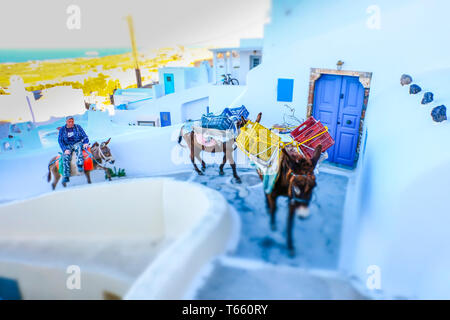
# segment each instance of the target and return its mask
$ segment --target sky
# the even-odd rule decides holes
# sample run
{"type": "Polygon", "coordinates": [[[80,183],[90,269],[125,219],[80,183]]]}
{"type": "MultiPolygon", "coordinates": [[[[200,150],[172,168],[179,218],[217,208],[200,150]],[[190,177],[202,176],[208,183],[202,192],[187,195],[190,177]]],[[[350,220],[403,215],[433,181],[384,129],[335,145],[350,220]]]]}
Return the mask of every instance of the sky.
{"type": "Polygon", "coordinates": [[[229,46],[238,45],[240,38],[263,37],[263,24],[269,21],[270,7],[270,0],[119,0],[0,0],[0,28],[1,32],[0,49],[13,48],[77,48],[130,47],[130,41],[125,16],[130,13],[133,17],[138,48],[157,48],[176,45],[193,46],[229,46]],[[66,13],[70,5],[76,5],[79,9],[79,19],[74,18],[73,11],[66,13]],[[66,26],[68,22],[80,21],[79,29],[70,29],[66,26]]]}

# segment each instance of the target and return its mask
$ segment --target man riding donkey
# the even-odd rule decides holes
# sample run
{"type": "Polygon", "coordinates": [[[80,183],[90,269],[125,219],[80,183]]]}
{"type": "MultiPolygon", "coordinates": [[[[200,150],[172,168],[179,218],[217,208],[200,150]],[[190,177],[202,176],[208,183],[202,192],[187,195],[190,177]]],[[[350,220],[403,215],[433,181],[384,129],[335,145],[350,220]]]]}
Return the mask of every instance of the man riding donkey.
{"type": "Polygon", "coordinates": [[[63,161],[63,177],[62,184],[69,182],[71,174],[71,168],[72,152],[76,153],[77,160],[76,162],[79,173],[84,173],[84,164],[83,149],[88,149],[89,145],[89,139],[87,135],[83,129],[80,125],[74,123],[74,119],[73,116],[66,116],[66,125],[62,127],[59,131],[58,141],[63,153],[62,157],[63,161]]]}
{"type": "Polygon", "coordinates": [[[50,182],[52,174],[54,178],[52,185],[53,191],[62,175],[63,177],[62,185],[66,188],[66,183],[69,182],[69,177],[79,175],[84,173],[89,184],[91,183],[90,173],[94,170],[104,170],[107,178],[111,181],[111,171],[108,166],[114,164],[115,161],[108,146],[111,138],[101,143],[95,142],[89,148],[89,139],[82,127],[74,123],[74,119],[71,115],[66,118],[66,125],[59,129],[58,141],[63,153],[62,156],[56,156],[51,159],[48,166],[48,174],[47,181],[50,182]],[[76,155],[76,159],[72,159],[73,151],[76,155]]]}

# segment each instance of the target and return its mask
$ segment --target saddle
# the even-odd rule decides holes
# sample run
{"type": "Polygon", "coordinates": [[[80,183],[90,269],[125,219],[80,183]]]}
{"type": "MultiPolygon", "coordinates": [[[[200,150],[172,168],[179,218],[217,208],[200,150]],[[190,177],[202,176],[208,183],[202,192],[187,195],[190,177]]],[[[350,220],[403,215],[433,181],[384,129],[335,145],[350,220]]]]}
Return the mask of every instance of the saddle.
{"type": "MultiPolygon", "coordinates": [[[[89,171],[93,170],[93,158],[91,157],[92,153],[91,152],[91,148],[89,147],[87,151],[83,149],[84,169],[85,171],[89,171]]],[[[64,173],[63,172],[63,168],[61,155],[58,155],[56,159],[55,158],[56,164],[56,166],[60,174],[64,173]]],[[[72,156],[76,156],[73,151],[72,156]]]]}
{"type": "Polygon", "coordinates": [[[198,133],[195,134],[195,135],[197,142],[198,143],[206,147],[211,147],[215,145],[217,143],[215,139],[210,136],[208,136],[198,133]]]}
{"type": "Polygon", "coordinates": [[[222,143],[227,142],[234,139],[234,132],[231,130],[208,129],[200,127],[194,126],[193,130],[195,134],[196,140],[198,143],[206,147],[211,147],[218,143],[222,143]]]}

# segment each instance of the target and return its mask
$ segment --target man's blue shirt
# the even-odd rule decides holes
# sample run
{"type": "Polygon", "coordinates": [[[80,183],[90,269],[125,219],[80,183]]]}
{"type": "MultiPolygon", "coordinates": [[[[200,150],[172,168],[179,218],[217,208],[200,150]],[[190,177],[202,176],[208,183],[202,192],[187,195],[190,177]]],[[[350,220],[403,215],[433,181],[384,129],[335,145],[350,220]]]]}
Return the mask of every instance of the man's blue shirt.
{"type": "Polygon", "coordinates": [[[59,131],[58,141],[61,148],[63,152],[70,149],[70,147],[76,143],[81,142],[82,144],[86,144],[90,142],[89,141],[88,137],[80,125],[76,124],[75,123],[73,128],[67,128],[66,125],[62,127],[59,131]]]}

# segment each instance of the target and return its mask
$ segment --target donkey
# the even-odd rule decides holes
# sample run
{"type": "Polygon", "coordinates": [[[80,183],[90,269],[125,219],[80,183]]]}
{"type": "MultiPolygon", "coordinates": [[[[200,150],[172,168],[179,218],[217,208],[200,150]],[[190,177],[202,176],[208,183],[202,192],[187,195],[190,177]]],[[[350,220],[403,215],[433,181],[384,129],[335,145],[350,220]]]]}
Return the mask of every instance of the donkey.
{"type": "MultiPolygon", "coordinates": [[[[313,190],[316,185],[316,179],[314,174],[314,170],[320,157],[323,145],[319,145],[315,150],[312,159],[308,159],[302,156],[293,148],[284,147],[280,156],[280,165],[278,174],[278,178],[271,193],[266,195],[267,204],[270,214],[270,223],[272,230],[276,229],[275,213],[277,208],[276,203],[278,196],[287,196],[289,199],[289,205],[287,229],[287,247],[291,256],[295,255],[295,251],[293,243],[293,237],[292,233],[295,213],[300,219],[306,219],[309,215],[309,204],[311,200],[313,190]]],[[[258,172],[261,179],[264,177],[258,172]]]]}
{"type": "MultiPolygon", "coordinates": [[[[93,158],[93,170],[104,170],[107,176],[109,181],[111,181],[111,177],[110,172],[104,165],[107,163],[114,164],[115,161],[108,146],[111,139],[110,137],[107,141],[101,143],[95,142],[91,147],[91,151],[93,158]]],[[[52,185],[52,189],[54,190],[61,176],[56,165],[57,155],[50,160],[48,167],[48,174],[47,181],[50,182],[51,180],[52,173],[54,178],[52,185]]],[[[81,175],[83,173],[79,173],[76,164],[76,156],[73,152],[71,163],[71,176],[81,175]]],[[[84,173],[87,179],[88,184],[91,184],[90,171],[85,171],[84,173]]],[[[66,187],[65,182],[62,186],[66,187]]]]}
{"type": "MultiPolygon", "coordinates": [[[[233,175],[237,183],[241,183],[241,179],[237,174],[236,165],[234,161],[232,153],[235,149],[234,144],[236,140],[234,137],[224,142],[213,140],[214,143],[206,145],[200,142],[201,140],[199,136],[193,130],[190,132],[183,132],[184,125],[180,131],[178,142],[182,147],[187,147],[180,144],[183,138],[190,149],[190,158],[194,168],[198,175],[202,175],[206,168],[206,163],[200,158],[200,152],[204,151],[209,153],[222,152],[224,154],[222,163],[219,167],[219,174],[224,175],[223,168],[227,161],[229,162],[233,172],[233,175]],[[198,168],[195,162],[195,158],[200,161],[202,170],[198,168]]],[[[236,122],[236,126],[238,130],[245,125],[249,121],[241,116],[241,119],[236,122]]],[[[260,121],[262,113],[259,113],[257,117],[256,122],[260,121]]],[[[219,132],[224,130],[215,130],[219,132]]],[[[208,131],[212,129],[204,129],[208,131]]]]}

